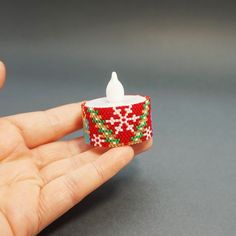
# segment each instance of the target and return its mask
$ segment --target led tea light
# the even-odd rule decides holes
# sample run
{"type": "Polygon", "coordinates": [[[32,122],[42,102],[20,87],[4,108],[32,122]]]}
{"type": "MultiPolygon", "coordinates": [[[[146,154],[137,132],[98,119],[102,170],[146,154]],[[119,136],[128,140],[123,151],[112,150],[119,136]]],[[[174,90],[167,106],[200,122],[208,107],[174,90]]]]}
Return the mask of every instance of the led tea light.
{"type": "Polygon", "coordinates": [[[82,105],[83,122],[84,130],[84,135],[86,142],[94,146],[107,147],[114,147],[126,145],[131,145],[145,141],[152,137],[151,110],[150,97],[137,95],[124,95],[124,87],[118,79],[117,74],[113,71],[110,81],[107,86],[106,91],[106,97],[96,99],[84,102],[82,105]]]}
{"type": "Polygon", "coordinates": [[[106,89],[106,97],[108,101],[112,103],[115,102],[121,102],[124,98],[124,90],[123,86],[119,80],[118,79],[116,72],[112,72],[111,80],[109,82],[106,89]]]}

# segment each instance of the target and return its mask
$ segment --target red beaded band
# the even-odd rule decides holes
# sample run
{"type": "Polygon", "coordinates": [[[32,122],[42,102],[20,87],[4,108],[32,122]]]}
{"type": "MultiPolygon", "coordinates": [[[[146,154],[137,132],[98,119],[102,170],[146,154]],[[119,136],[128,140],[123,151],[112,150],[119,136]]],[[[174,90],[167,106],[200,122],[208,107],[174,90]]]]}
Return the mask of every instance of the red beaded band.
{"type": "Polygon", "coordinates": [[[84,135],[86,142],[94,146],[107,147],[114,147],[126,145],[131,145],[145,141],[152,137],[151,110],[151,104],[150,97],[145,96],[145,101],[135,104],[122,106],[112,107],[87,107],[85,101],[82,105],[83,123],[84,131],[84,135]]]}

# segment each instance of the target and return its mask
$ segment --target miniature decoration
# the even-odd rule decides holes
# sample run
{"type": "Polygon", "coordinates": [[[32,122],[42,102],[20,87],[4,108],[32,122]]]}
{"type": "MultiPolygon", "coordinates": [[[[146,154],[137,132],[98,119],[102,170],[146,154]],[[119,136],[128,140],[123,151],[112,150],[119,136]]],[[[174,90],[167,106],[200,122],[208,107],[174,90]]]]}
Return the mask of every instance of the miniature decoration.
{"type": "Polygon", "coordinates": [[[151,104],[150,97],[137,95],[124,95],[124,89],[115,72],[113,72],[111,79],[106,88],[106,97],[96,99],[85,102],[82,105],[82,110],[84,130],[84,137],[86,142],[96,147],[114,147],[126,145],[131,145],[148,140],[152,137],[151,110],[151,104]]]}

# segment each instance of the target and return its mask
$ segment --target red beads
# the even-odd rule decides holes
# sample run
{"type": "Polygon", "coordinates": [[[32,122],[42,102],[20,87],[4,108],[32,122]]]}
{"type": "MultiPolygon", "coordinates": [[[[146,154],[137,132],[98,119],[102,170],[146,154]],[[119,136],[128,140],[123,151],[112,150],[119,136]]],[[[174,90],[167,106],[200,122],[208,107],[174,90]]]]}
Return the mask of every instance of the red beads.
{"type": "Polygon", "coordinates": [[[84,131],[84,135],[86,142],[94,146],[105,147],[112,147],[135,144],[150,139],[152,136],[151,111],[151,106],[150,97],[146,96],[144,101],[139,103],[128,105],[114,107],[87,107],[86,102],[82,104],[83,121],[84,131]]]}

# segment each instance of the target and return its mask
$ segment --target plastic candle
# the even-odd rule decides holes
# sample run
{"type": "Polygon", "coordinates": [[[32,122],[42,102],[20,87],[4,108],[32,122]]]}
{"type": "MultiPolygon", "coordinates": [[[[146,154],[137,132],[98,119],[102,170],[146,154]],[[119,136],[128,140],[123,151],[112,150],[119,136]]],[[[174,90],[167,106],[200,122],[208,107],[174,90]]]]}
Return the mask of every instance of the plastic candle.
{"type": "Polygon", "coordinates": [[[107,86],[106,91],[106,96],[108,101],[112,103],[119,102],[123,101],[124,97],[124,88],[120,81],[118,79],[116,72],[112,72],[112,75],[110,80],[107,86]]]}
{"type": "Polygon", "coordinates": [[[145,141],[152,137],[151,108],[150,97],[137,95],[124,95],[124,87],[118,79],[117,74],[113,72],[106,89],[106,97],[94,99],[83,103],[82,108],[84,131],[84,135],[86,142],[94,146],[107,147],[113,147],[127,145],[131,145],[145,141]]]}

